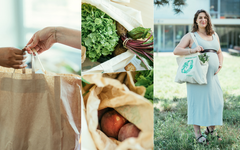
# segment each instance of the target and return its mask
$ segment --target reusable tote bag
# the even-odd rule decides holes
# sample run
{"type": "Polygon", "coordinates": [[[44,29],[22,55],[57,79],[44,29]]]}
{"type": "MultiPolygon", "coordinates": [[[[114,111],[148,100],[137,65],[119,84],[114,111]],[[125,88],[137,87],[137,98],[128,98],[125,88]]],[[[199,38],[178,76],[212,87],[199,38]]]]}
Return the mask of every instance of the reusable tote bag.
{"type": "Polygon", "coordinates": [[[0,143],[0,149],[3,150],[76,150],[80,149],[80,142],[79,144],[81,122],[80,117],[81,116],[80,109],[80,88],[81,80],[79,76],[75,75],[71,75],[48,73],[43,70],[37,72],[43,72],[39,74],[35,73],[35,69],[25,69],[26,74],[23,74],[21,69],[17,70],[9,68],[0,67],[0,143]]]}
{"type": "MultiPolygon", "coordinates": [[[[199,59],[198,55],[200,55],[199,53],[195,53],[195,54],[188,55],[179,57],[177,57],[177,61],[179,66],[177,72],[177,74],[175,78],[175,82],[179,83],[183,83],[187,82],[190,83],[203,84],[207,84],[207,80],[206,77],[208,69],[208,62],[202,63],[199,59]]],[[[192,38],[197,46],[198,46],[198,43],[196,39],[193,34],[194,33],[190,33],[192,38]]]]}

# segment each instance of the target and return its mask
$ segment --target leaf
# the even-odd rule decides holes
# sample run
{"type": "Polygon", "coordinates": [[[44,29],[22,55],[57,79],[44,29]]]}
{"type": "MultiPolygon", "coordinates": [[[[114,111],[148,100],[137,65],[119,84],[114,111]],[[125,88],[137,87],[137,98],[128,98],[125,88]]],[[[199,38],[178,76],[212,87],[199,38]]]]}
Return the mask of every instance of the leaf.
{"type": "Polygon", "coordinates": [[[98,18],[95,19],[95,24],[102,24],[102,20],[98,18]]]}
{"type": "Polygon", "coordinates": [[[187,5],[186,2],[186,0],[154,0],[154,5],[158,7],[156,8],[161,8],[162,5],[163,7],[170,4],[170,1],[172,1],[173,11],[174,9],[175,14],[183,13],[181,9],[183,9],[183,7],[187,5]]]}
{"type": "Polygon", "coordinates": [[[91,83],[89,82],[82,77],[81,80],[82,78],[82,82],[89,84],[91,83]]]}
{"type": "Polygon", "coordinates": [[[209,57],[210,56],[206,55],[206,53],[198,55],[199,59],[202,63],[208,62],[209,61],[209,57]]]}
{"type": "Polygon", "coordinates": [[[153,84],[151,85],[146,88],[146,92],[144,97],[148,99],[154,100],[153,99],[153,88],[154,88],[153,84]]]}
{"type": "MultiPolygon", "coordinates": [[[[151,66],[151,70],[153,67],[153,63],[148,57],[137,52],[136,52],[143,60],[145,63],[149,65],[150,68],[151,66]]],[[[142,61],[141,60],[141,64],[139,64],[147,70],[149,70],[149,68],[148,69],[142,61]]],[[[137,58],[139,59],[138,56],[137,58]]],[[[152,53],[152,52],[151,51],[151,53],[152,53]]]]}
{"type": "Polygon", "coordinates": [[[152,81],[147,80],[144,76],[140,76],[138,79],[138,81],[134,84],[137,86],[147,86],[152,83],[150,82],[152,81]]]}
{"type": "Polygon", "coordinates": [[[136,28],[135,28],[129,32],[128,31],[128,36],[133,39],[142,39],[140,38],[145,39],[146,38],[148,33],[149,33],[150,30],[151,32],[151,28],[138,27],[136,28]]]}
{"type": "Polygon", "coordinates": [[[135,74],[135,78],[137,81],[135,84],[135,86],[143,86],[147,89],[146,90],[144,97],[150,100],[151,101],[153,101],[153,86],[154,88],[153,83],[153,70],[144,70],[146,71],[141,71],[137,72],[136,76],[135,74]]]}

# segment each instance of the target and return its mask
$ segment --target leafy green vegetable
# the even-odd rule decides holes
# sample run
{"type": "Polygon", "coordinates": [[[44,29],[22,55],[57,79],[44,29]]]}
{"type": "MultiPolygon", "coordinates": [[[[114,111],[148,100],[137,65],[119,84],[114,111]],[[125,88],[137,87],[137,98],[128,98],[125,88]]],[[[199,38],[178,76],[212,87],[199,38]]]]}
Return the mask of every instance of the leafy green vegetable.
{"type": "Polygon", "coordinates": [[[209,58],[208,54],[207,56],[206,53],[205,53],[203,54],[198,55],[199,58],[202,63],[208,62],[209,58]]]}
{"type": "Polygon", "coordinates": [[[100,56],[100,58],[96,61],[102,63],[107,61],[114,57],[113,53],[112,55],[102,56],[104,55],[100,56]]]}
{"type": "Polygon", "coordinates": [[[148,99],[153,100],[153,86],[154,88],[153,84],[151,85],[150,85],[146,88],[146,92],[144,97],[148,99]]]}
{"type": "Polygon", "coordinates": [[[142,44],[148,44],[153,42],[154,35],[152,35],[152,37],[151,34],[151,32],[149,32],[146,36],[146,38],[149,38],[150,35],[151,37],[150,36],[150,39],[146,42],[142,44]]]}
{"type": "Polygon", "coordinates": [[[82,79],[81,77],[82,81],[88,84],[90,84],[90,82],[89,82],[82,77],[82,79]]]}
{"type": "Polygon", "coordinates": [[[136,40],[137,39],[141,39],[142,37],[142,39],[146,38],[148,34],[151,30],[151,28],[138,27],[136,28],[135,28],[129,32],[128,31],[128,36],[131,38],[136,40]]]}
{"type": "MultiPolygon", "coordinates": [[[[143,62],[144,60],[146,64],[147,63],[149,66],[149,68],[150,66],[152,70],[153,66],[153,62],[149,59],[148,58],[148,57],[139,53],[138,54],[141,58],[142,56],[143,62]]],[[[146,66],[142,61],[140,65],[146,69],[146,70],[150,70],[150,69],[146,67],[146,66]]],[[[150,53],[153,53],[153,51],[150,51],[150,53]]],[[[139,59],[138,56],[137,58],[139,59]]],[[[137,52],[136,51],[136,53],[137,53],[137,52]]]]}
{"type": "Polygon", "coordinates": [[[83,88],[86,84],[91,84],[89,82],[82,77],[81,76],[82,84],[83,88]]]}
{"type": "Polygon", "coordinates": [[[106,56],[110,54],[114,51],[114,48],[117,44],[119,40],[119,37],[116,32],[116,24],[115,20],[114,20],[104,12],[93,6],[89,4],[84,3],[82,6],[82,45],[86,47],[86,56],[93,62],[98,60],[102,55],[106,56]]]}
{"type": "Polygon", "coordinates": [[[144,70],[146,71],[141,71],[137,72],[136,77],[135,75],[135,79],[138,81],[135,83],[135,86],[143,86],[147,89],[146,90],[144,97],[148,99],[152,102],[153,102],[153,70],[144,70]]]}
{"type": "Polygon", "coordinates": [[[135,54],[136,54],[137,58],[141,60],[141,66],[148,70],[152,69],[153,65],[153,35],[151,31],[151,28],[150,28],[139,27],[135,28],[129,32],[128,33],[128,38],[126,35],[122,35],[121,38],[122,41],[126,41],[128,42],[123,42],[123,44],[126,48],[130,50],[135,54]]]}

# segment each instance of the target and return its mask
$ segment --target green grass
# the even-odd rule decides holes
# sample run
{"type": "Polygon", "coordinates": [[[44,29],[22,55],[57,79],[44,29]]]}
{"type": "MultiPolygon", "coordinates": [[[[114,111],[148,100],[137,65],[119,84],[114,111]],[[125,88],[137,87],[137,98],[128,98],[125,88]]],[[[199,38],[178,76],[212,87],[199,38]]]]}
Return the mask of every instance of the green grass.
{"type": "MultiPolygon", "coordinates": [[[[223,67],[218,75],[223,92],[224,97],[223,126],[217,126],[217,130],[218,134],[222,137],[223,141],[220,142],[212,140],[209,145],[205,146],[196,143],[194,134],[194,130],[192,125],[187,125],[187,95],[186,84],[179,84],[174,82],[175,77],[177,69],[176,56],[169,56],[165,55],[161,56],[163,54],[159,52],[159,56],[155,55],[154,60],[154,93],[155,97],[154,102],[154,149],[157,150],[161,149],[164,150],[179,150],[206,149],[213,150],[211,149],[232,150],[236,150],[240,149],[240,56],[234,56],[224,53],[224,60],[223,67]]],[[[205,127],[201,127],[201,131],[204,132],[205,127]]]]}

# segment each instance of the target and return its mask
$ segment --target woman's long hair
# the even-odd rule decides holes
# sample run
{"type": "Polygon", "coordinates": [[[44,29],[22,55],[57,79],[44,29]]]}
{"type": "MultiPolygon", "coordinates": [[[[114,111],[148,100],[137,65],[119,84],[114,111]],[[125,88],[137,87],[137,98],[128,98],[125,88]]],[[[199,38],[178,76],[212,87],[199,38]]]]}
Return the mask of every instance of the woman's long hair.
{"type": "Polygon", "coordinates": [[[211,35],[214,34],[214,30],[212,29],[212,25],[211,20],[209,15],[205,10],[201,9],[202,10],[198,10],[195,14],[193,22],[193,25],[192,32],[194,32],[198,31],[198,26],[196,22],[198,15],[203,12],[206,14],[207,18],[207,22],[206,31],[207,35],[211,35]]]}

